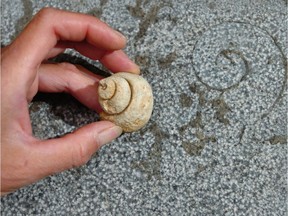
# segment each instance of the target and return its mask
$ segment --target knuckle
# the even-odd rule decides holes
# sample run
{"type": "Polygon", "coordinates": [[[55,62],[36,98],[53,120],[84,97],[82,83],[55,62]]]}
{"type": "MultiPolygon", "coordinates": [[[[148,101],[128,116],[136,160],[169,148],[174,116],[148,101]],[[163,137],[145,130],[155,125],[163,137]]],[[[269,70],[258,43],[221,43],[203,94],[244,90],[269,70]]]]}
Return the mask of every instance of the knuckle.
{"type": "Polygon", "coordinates": [[[62,71],[61,72],[59,76],[59,80],[61,80],[61,91],[63,91],[67,93],[74,94],[77,89],[77,86],[80,86],[82,81],[83,81],[83,75],[81,72],[78,68],[78,67],[73,64],[67,62],[63,62],[61,63],[57,63],[56,67],[58,71],[62,71]]]}
{"type": "Polygon", "coordinates": [[[64,62],[63,63],[59,63],[58,66],[61,68],[64,73],[63,73],[66,78],[63,80],[65,80],[65,83],[66,91],[69,92],[73,85],[74,81],[75,80],[79,80],[79,74],[80,76],[79,70],[76,66],[70,63],[64,62]],[[68,78],[69,76],[69,79],[66,79],[68,78]]]}
{"type": "Polygon", "coordinates": [[[59,68],[60,67],[64,70],[68,72],[79,73],[79,69],[73,64],[66,62],[61,62],[63,63],[58,63],[59,68]]]}
{"type": "Polygon", "coordinates": [[[85,164],[89,161],[90,157],[90,154],[87,148],[86,148],[84,143],[78,143],[80,144],[76,145],[75,150],[73,162],[73,166],[77,167],[81,166],[85,164]]]}
{"type": "Polygon", "coordinates": [[[43,8],[37,13],[37,18],[46,18],[51,16],[55,14],[57,10],[53,8],[47,7],[43,8]]]}
{"type": "Polygon", "coordinates": [[[96,145],[98,150],[101,146],[101,142],[99,136],[99,135],[100,134],[96,133],[94,134],[93,135],[93,142],[95,143],[95,147],[96,145]]]}

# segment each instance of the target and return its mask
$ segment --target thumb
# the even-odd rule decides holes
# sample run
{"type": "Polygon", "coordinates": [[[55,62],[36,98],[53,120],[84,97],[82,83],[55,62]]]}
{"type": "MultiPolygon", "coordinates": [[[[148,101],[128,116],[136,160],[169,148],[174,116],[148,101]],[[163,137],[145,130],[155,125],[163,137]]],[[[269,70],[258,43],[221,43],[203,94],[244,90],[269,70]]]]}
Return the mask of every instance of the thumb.
{"type": "Polygon", "coordinates": [[[90,124],[83,127],[70,134],[64,136],[60,138],[43,141],[37,144],[37,149],[35,157],[39,159],[36,164],[38,164],[38,172],[41,176],[38,178],[42,178],[49,175],[74,167],[80,166],[86,163],[95,152],[103,145],[111,141],[121,135],[123,129],[117,126],[112,123],[107,121],[101,121],[94,123],[90,124]]]}

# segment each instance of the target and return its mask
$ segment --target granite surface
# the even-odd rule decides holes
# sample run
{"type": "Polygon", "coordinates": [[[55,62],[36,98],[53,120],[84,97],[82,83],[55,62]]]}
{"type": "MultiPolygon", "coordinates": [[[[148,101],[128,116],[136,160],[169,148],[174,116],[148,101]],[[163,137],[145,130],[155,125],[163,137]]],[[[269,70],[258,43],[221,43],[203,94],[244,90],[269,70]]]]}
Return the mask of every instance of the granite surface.
{"type": "MultiPolygon", "coordinates": [[[[103,0],[60,1],[54,0],[39,1],[25,0],[2,0],[1,17],[1,46],[7,45],[14,38],[37,11],[46,6],[50,6],[90,14],[98,17],[126,35],[128,42],[125,52],[139,64],[143,75],[152,86],[155,99],[155,105],[152,117],[147,126],[138,132],[124,134],[113,142],[101,148],[85,166],[48,177],[1,199],[1,215],[183,215],[287,215],[287,33],[287,1],[279,0],[248,1],[208,0],[175,1],[169,0],[150,1],[146,0],[129,1],[103,0]]],[[[84,107],[71,97],[66,95],[39,94],[30,105],[30,110],[34,134],[40,138],[48,138],[60,136],[90,122],[98,120],[98,114],[84,107]]],[[[106,71],[99,63],[84,58],[72,51],[54,60],[86,64],[93,72],[106,71]]]]}

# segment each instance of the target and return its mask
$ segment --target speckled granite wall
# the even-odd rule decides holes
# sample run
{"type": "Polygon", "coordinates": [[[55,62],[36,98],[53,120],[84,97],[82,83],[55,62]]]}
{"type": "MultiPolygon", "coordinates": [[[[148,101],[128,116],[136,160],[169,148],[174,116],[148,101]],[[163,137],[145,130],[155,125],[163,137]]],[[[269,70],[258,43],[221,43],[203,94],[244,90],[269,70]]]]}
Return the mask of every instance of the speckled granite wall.
{"type": "MultiPolygon", "coordinates": [[[[126,51],[140,66],[144,77],[151,83],[155,98],[155,106],[151,121],[146,127],[138,132],[123,135],[112,143],[105,146],[84,166],[49,177],[35,184],[20,190],[1,199],[1,214],[6,215],[219,215],[287,215],[287,209],[287,51],[287,1],[210,0],[174,1],[166,0],[152,1],[80,0],[60,1],[2,0],[1,20],[1,44],[6,45],[19,33],[27,21],[42,7],[49,6],[86,13],[99,17],[124,34],[129,39],[126,51]]],[[[41,138],[57,137],[69,132],[84,124],[98,120],[98,115],[65,95],[47,95],[39,94],[30,106],[34,134],[41,138]]],[[[88,61],[70,50],[66,55],[60,57],[55,61],[69,61],[83,64],[95,72],[105,70],[96,62],[88,61]]]]}

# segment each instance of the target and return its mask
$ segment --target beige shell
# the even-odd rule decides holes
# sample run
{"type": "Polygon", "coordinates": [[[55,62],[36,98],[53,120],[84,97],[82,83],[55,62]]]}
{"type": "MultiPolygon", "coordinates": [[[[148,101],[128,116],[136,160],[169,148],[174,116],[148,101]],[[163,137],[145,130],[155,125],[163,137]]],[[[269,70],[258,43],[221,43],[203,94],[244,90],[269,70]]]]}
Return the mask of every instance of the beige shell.
{"type": "Polygon", "coordinates": [[[148,82],[141,76],[130,73],[120,72],[113,75],[100,81],[98,88],[99,102],[103,110],[100,114],[100,119],[110,121],[114,123],[122,128],[124,132],[130,132],[138,130],[144,126],[149,120],[151,116],[153,107],[153,97],[152,90],[148,82]]]}

